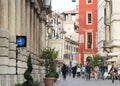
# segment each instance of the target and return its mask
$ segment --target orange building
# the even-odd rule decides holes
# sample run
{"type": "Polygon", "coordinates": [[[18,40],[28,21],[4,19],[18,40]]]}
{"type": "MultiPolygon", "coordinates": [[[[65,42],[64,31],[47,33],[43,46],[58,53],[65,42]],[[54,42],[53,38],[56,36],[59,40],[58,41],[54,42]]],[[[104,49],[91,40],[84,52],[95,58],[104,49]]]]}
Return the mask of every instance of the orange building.
{"type": "Polygon", "coordinates": [[[97,0],[79,0],[79,50],[80,56],[79,54],[80,60],[80,61],[83,65],[85,63],[88,56],[91,57],[92,57],[93,54],[96,54],[97,50],[97,14],[98,16],[97,11],[97,0]]]}

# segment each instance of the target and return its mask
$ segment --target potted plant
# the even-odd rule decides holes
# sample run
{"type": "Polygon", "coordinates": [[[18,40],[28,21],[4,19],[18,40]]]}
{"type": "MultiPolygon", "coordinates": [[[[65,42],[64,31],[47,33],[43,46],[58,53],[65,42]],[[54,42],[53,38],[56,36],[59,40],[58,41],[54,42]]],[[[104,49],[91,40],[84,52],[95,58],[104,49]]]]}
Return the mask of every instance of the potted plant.
{"type": "Polygon", "coordinates": [[[32,77],[31,73],[33,69],[32,62],[30,54],[27,61],[27,68],[25,72],[24,73],[24,77],[26,80],[23,84],[23,86],[34,86],[34,81],[32,77]]]}
{"type": "Polygon", "coordinates": [[[58,76],[56,70],[56,59],[58,56],[58,51],[55,50],[55,48],[45,48],[42,50],[41,51],[40,59],[41,57],[44,61],[46,70],[46,74],[44,79],[45,85],[46,86],[53,86],[53,84],[55,80],[55,78],[59,77],[58,76]]]}

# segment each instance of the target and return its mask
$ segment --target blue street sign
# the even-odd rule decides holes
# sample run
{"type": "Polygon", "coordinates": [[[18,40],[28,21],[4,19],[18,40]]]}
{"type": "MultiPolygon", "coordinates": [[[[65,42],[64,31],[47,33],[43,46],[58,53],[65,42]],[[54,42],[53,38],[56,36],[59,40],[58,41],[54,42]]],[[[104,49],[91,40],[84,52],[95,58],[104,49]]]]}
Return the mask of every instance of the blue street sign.
{"type": "Polygon", "coordinates": [[[16,39],[17,47],[26,47],[26,36],[16,36],[16,39]]]}

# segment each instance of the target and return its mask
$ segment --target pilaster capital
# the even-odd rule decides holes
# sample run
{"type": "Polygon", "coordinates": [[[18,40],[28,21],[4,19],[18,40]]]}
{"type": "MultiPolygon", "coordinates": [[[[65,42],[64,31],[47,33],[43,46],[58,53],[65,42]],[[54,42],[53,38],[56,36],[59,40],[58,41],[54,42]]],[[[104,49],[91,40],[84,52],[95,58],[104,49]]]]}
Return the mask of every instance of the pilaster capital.
{"type": "Polygon", "coordinates": [[[30,4],[33,9],[34,7],[35,2],[32,0],[31,0],[30,4]]]}
{"type": "Polygon", "coordinates": [[[33,3],[35,3],[35,0],[29,0],[33,3]]]}
{"type": "Polygon", "coordinates": [[[42,12],[41,10],[40,17],[40,21],[46,21],[46,11],[44,9],[42,12]]]}

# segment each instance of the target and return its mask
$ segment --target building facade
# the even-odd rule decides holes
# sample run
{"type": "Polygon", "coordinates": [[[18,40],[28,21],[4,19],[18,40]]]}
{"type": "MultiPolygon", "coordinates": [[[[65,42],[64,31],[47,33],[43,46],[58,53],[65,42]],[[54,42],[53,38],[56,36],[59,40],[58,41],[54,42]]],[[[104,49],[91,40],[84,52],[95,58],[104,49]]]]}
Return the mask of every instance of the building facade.
{"type": "Polygon", "coordinates": [[[106,24],[105,29],[105,45],[104,45],[106,50],[108,51],[108,56],[112,57],[114,57],[110,60],[116,62],[118,64],[120,64],[119,60],[120,61],[119,57],[120,55],[120,35],[119,33],[120,29],[119,31],[120,23],[120,7],[119,3],[120,5],[120,0],[105,0],[106,4],[105,7],[105,11],[104,9],[105,13],[105,26],[106,24]]]}
{"type": "MultiPolygon", "coordinates": [[[[66,33],[65,34],[65,53],[64,58],[67,62],[67,64],[71,65],[71,61],[72,63],[74,59],[74,54],[78,55],[78,30],[79,26],[78,21],[78,6],[77,4],[76,9],[66,11],[62,13],[63,18],[64,16],[65,21],[63,22],[63,26],[66,33]]],[[[78,62],[79,64],[79,61],[78,62]]]]}
{"type": "Polygon", "coordinates": [[[100,54],[102,56],[106,56],[107,55],[107,51],[104,50],[105,34],[105,22],[104,24],[105,17],[104,16],[105,12],[104,14],[105,4],[105,0],[98,0],[98,29],[97,38],[97,42],[98,54],[100,54]]]}
{"type": "Polygon", "coordinates": [[[77,22],[78,18],[77,20],[78,16],[78,10],[76,9],[74,10],[72,10],[61,13],[52,12],[48,17],[49,21],[50,19],[49,24],[53,25],[52,26],[52,28],[49,28],[49,36],[50,38],[49,43],[49,47],[55,48],[55,49],[59,51],[59,55],[57,59],[59,61],[63,61],[61,62],[67,64],[65,65],[70,65],[71,61],[72,63],[73,58],[73,54],[77,54],[76,53],[78,54],[78,20],[77,22]]]}
{"type": "Polygon", "coordinates": [[[28,55],[30,54],[32,58],[33,68],[33,70],[32,75],[35,81],[41,81],[44,75],[44,71],[41,70],[43,70],[42,67],[40,67],[38,59],[39,57],[40,49],[41,49],[46,46],[46,37],[45,39],[46,33],[45,35],[46,29],[45,23],[46,21],[46,16],[48,12],[49,14],[50,8],[46,8],[43,0],[0,0],[0,83],[1,81],[0,86],[14,86],[15,83],[19,83],[24,81],[25,80],[23,74],[26,69],[27,65],[26,63],[28,55]],[[27,38],[27,45],[26,47],[18,48],[16,42],[16,36],[26,36],[27,38]],[[17,51],[17,55],[16,53],[17,51]]]}
{"type": "Polygon", "coordinates": [[[97,6],[97,2],[98,4],[97,0],[79,0],[79,51],[80,55],[79,55],[81,59],[80,60],[83,65],[86,61],[86,58],[90,56],[91,58],[93,54],[96,54],[97,50],[97,18],[98,14],[97,11],[98,13],[97,6]]]}

